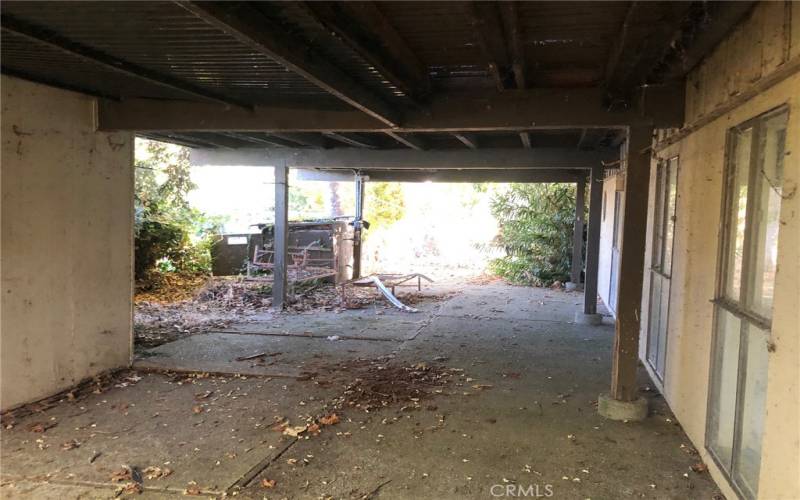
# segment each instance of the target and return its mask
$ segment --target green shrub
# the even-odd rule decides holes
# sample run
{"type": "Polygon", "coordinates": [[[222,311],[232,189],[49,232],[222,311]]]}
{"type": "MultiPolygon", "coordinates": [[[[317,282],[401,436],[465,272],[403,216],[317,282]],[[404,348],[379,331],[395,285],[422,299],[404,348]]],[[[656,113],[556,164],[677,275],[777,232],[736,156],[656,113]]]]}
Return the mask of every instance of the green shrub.
{"type": "Polygon", "coordinates": [[[137,154],[135,180],[135,222],[134,226],[135,248],[135,276],[138,283],[147,280],[149,273],[208,274],[211,268],[210,247],[218,237],[221,225],[220,218],[209,217],[188,205],[187,194],[196,187],[191,181],[188,149],[155,141],[137,140],[137,154]]]}
{"type": "Polygon", "coordinates": [[[546,287],[556,281],[567,281],[570,275],[575,202],[575,184],[512,184],[508,190],[496,192],[491,201],[491,210],[500,225],[500,231],[493,244],[507,255],[490,261],[489,267],[492,272],[514,283],[546,287]]]}

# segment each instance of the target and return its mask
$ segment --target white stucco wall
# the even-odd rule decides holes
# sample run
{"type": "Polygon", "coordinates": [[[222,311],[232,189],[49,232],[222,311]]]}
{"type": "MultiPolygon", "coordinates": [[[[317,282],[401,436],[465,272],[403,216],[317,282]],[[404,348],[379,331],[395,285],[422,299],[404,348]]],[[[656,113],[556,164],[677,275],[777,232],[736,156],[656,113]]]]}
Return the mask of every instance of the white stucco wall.
{"type": "Polygon", "coordinates": [[[2,187],[0,269],[2,288],[2,307],[0,323],[0,407],[5,409],[53,394],[89,376],[113,368],[130,365],[132,343],[132,243],[133,141],[131,133],[95,133],[95,98],[2,76],[2,187]]]}
{"type": "MultiPolygon", "coordinates": [[[[776,349],[769,354],[766,414],[759,485],[759,499],[800,499],[800,313],[800,141],[800,74],[796,72],[721,116],[702,126],[675,144],[658,150],[657,157],[664,159],[677,155],[680,159],[672,283],[670,303],[664,396],[727,498],[738,498],[705,449],[705,431],[713,330],[713,306],[710,301],[715,296],[726,135],[730,128],[782,105],[790,107],[784,170],[783,193],[771,341],[776,349]]],[[[689,124],[702,118],[755,83],[774,72],[797,63],[800,52],[800,9],[797,4],[772,3],[758,4],[751,18],[746,21],[690,76],[687,86],[687,119],[689,124]]],[[[649,276],[646,271],[643,297],[640,354],[644,360],[649,276]]],[[[650,201],[646,261],[650,263],[655,170],[651,170],[650,201]]]]}

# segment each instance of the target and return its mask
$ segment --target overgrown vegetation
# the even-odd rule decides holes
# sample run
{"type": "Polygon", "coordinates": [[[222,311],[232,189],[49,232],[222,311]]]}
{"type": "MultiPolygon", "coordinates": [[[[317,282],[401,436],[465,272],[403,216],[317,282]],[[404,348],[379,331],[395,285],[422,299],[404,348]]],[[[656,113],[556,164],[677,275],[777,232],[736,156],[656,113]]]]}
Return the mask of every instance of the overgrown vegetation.
{"type": "Polygon", "coordinates": [[[135,173],[135,276],[138,288],[146,290],[159,286],[167,275],[190,277],[209,274],[211,265],[209,248],[217,237],[222,222],[219,218],[209,217],[189,205],[187,198],[188,193],[195,188],[190,177],[189,153],[187,148],[153,141],[137,139],[135,173]]]}
{"type": "Polygon", "coordinates": [[[538,286],[548,286],[555,282],[568,280],[570,273],[575,200],[575,184],[539,184],[512,184],[508,190],[496,192],[491,201],[491,212],[500,225],[500,231],[494,242],[495,246],[505,251],[506,255],[490,261],[490,271],[513,283],[538,286]]]}
{"type": "Polygon", "coordinates": [[[401,183],[391,182],[367,182],[365,196],[366,205],[365,210],[365,218],[370,224],[370,230],[364,233],[364,238],[368,237],[370,231],[374,232],[377,230],[387,228],[399,220],[402,219],[405,213],[405,203],[403,189],[401,183]]]}

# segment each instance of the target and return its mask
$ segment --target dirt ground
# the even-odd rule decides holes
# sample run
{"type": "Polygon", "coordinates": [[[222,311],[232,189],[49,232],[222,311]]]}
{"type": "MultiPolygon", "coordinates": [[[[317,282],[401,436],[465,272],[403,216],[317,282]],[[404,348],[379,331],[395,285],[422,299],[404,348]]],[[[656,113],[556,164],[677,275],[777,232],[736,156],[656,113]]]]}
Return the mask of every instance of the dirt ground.
{"type": "Polygon", "coordinates": [[[374,303],[359,309],[309,310],[301,314],[276,314],[267,319],[232,322],[141,351],[132,370],[32,414],[3,416],[0,491],[2,498],[109,498],[134,495],[142,498],[215,497],[310,499],[485,499],[506,496],[593,499],[647,498],[668,499],[722,499],[669,409],[642,371],[640,392],[650,400],[651,416],[643,423],[611,422],[596,414],[596,395],[608,389],[613,328],[610,321],[596,327],[573,324],[571,318],[582,302],[581,294],[510,286],[495,281],[428,289],[433,298],[417,300],[418,314],[405,313],[374,303]],[[186,373],[164,372],[169,367],[186,373]]]}

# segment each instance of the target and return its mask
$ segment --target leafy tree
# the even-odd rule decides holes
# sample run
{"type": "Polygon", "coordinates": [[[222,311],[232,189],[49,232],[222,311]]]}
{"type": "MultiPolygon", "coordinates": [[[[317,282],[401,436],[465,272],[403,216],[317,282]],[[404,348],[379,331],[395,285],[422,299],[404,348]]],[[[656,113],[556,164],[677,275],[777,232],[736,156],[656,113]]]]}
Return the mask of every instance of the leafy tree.
{"type": "Polygon", "coordinates": [[[388,227],[402,218],[405,213],[405,203],[403,189],[401,183],[389,182],[367,182],[365,194],[365,218],[370,224],[370,231],[388,227]]]}
{"type": "Polygon", "coordinates": [[[570,274],[575,203],[575,184],[512,184],[508,190],[496,192],[491,201],[491,212],[500,225],[500,231],[494,242],[495,246],[505,251],[506,256],[490,261],[490,270],[514,283],[547,287],[555,281],[566,281],[570,274]]]}
{"type": "Polygon", "coordinates": [[[150,272],[177,272],[187,274],[207,273],[210,269],[210,247],[219,232],[222,220],[206,216],[188,204],[187,196],[195,187],[190,178],[189,152],[187,148],[159,142],[137,139],[135,170],[135,194],[134,198],[135,214],[134,234],[135,238],[135,276],[138,282],[146,281],[150,272]]]}

